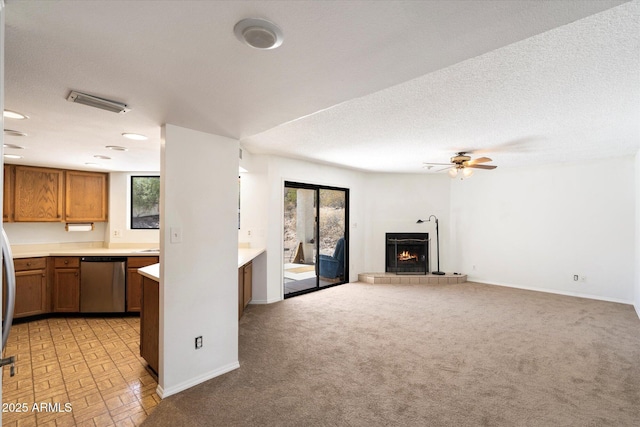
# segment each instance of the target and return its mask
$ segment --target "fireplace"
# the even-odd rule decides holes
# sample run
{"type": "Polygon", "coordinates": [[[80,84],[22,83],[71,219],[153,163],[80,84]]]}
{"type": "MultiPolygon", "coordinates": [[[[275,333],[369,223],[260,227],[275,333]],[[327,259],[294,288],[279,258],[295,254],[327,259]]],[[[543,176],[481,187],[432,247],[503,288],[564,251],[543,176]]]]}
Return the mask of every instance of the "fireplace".
{"type": "Polygon", "coordinates": [[[385,271],[400,274],[413,274],[417,275],[421,274],[425,275],[429,272],[428,259],[429,240],[428,233],[386,233],[386,267],[385,271]]]}

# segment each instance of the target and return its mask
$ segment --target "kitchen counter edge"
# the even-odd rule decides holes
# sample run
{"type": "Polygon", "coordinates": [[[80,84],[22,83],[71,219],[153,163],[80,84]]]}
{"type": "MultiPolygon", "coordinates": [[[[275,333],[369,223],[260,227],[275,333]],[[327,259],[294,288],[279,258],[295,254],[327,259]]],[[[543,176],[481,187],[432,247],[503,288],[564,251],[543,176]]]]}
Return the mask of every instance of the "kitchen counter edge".
{"type": "Polygon", "coordinates": [[[159,256],[159,251],[147,251],[139,249],[119,249],[97,248],[85,248],[87,249],[53,250],[27,251],[11,251],[14,259],[39,257],[56,256],[124,256],[128,257],[137,256],[159,256]]]}
{"type": "MultiPolygon", "coordinates": [[[[238,251],[238,268],[244,265],[253,260],[261,254],[265,252],[265,248],[239,248],[238,251]]],[[[142,275],[152,280],[159,282],[160,272],[160,264],[159,263],[138,269],[138,272],[142,275]]]]}

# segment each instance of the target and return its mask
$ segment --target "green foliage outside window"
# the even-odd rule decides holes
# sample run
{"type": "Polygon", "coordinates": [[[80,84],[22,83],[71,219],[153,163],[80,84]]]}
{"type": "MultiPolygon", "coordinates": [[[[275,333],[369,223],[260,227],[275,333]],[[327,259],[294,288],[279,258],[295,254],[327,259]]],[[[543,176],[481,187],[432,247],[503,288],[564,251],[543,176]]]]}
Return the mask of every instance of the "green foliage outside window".
{"type": "Polygon", "coordinates": [[[160,178],[157,176],[133,176],[131,179],[131,229],[159,229],[159,209],[160,187],[160,178]]]}

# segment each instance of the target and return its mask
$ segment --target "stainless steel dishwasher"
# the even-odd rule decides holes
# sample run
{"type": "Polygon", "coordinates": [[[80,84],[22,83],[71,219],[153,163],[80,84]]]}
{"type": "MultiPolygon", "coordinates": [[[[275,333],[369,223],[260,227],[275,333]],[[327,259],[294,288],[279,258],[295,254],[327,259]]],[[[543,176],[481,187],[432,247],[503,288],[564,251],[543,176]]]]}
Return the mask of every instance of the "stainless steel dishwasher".
{"type": "Polygon", "coordinates": [[[80,312],[88,313],[111,312],[125,312],[125,289],[126,257],[82,257],[80,265],[80,312]]]}

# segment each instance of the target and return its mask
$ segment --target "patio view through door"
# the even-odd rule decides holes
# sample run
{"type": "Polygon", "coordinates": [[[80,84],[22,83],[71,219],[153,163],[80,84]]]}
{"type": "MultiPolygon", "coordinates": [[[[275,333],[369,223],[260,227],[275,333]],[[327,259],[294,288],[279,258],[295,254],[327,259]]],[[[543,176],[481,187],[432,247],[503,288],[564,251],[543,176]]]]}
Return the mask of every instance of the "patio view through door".
{"type": "Polygon", "coordinates": [[[348,189],[290,182],[286,181],[284,188],[284,247],[283,266],[284,294],[285,298],[348,282],[348,207],[348,189]]]}

